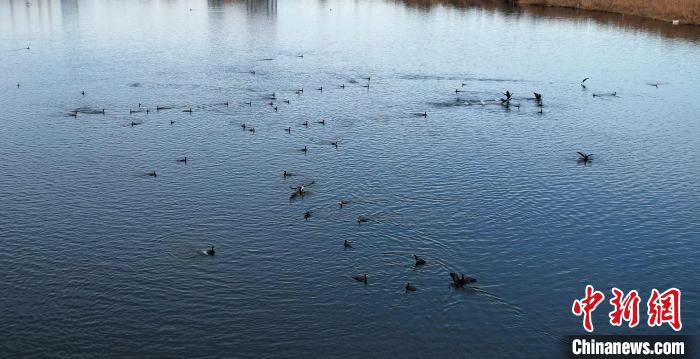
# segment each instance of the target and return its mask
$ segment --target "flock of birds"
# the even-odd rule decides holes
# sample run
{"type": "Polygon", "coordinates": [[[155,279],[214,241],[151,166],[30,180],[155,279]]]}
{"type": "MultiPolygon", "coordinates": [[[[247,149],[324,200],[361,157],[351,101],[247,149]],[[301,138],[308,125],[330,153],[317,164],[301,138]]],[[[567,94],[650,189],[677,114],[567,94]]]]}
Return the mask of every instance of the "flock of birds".
{"type": "MultiPolygon", "coordinates": [[[[476,278],[453,272],[449,272],[451,286],[455,288],[462,288],[476,282],[476,278]]],[[[519,103],[513,104],[513,93],[508,89],[495,101],[505,108],[520,107],[519,103]]],[[[307,188],[315,183],[314,181],[290,187],[292,191],[289,196],[290,200],[307,195],[307,188]]],[[[533,96],[528,100],[534,100],[541,114],[544,106],[542,93],[533,92],[533,96]]],[[[587,164],[593,161],[593,154],[579,151],[577,161],[587,164]]],[[[275,111],[279,110],[275,102],[279,100],[276,93],[272,93],[267,99],[267,104],[275,111]]],[[[350,275],[353,280],[367,284],[369,279],[368,273],[350,275]]],[[[425,259],[413,253],[414,266],[418,268],[428,263],[425,259]]],[[[152,109],[144,108],[140,102],[137,109],[129,109],[129,114],[141,112],[150,113],[152,109]]],[[[208,256],[214,256],[216,252],[215,247],[212,245],[201,252],[208,256]]],[[[255,127],[242,122],[241,127],[244,131],[255,133],[255,127]]],[[[417,290],[416,286],[406,281],[404,288],[406,292],[412,292],[417,290]]],[[[369,222],[371,218],[364,216],[360,216],[356,219],[358,224],[369,222]]],[[[175,107],[157,105],[154,109],[158,112],[171,109],[175,107]]],[[[609,96],[616,96],[615,92],[610,93],[594,93],[592,97],[609,96]]],[[[85,112],[91,114],[106,113],[106,109],[96,110],[91,109],[85,112]]],[[[361,86],[370,89],[371,77],[363,77],[366,83],[361,86]]],[[[341,198],[337,203],[341,208],[351,202],[341,198]]],[[[67,113],[72,117],[77,117],[82,110],[78,109],[67,113]]],[[[285,170],[281,173],[284,179],[296,175],[285,170]]],[[[313,213],[308,210],[303,213],[304,220],[309,220],[313,213]]],[[[343,245],[346,250],[353,247],[350,241],[344,240],[343,245]]],[[[157,177],[158,173],[154,169],[146,173],[151,177],[157,177]]],[[[192,107],[186,107],[180,111],[187,113],[193,113],[192,107]]],[[[186,156],[175,161],[186,164],[189,160],[186,156]]],[[[304,88],[294,90],[295,94],[300,95],[304,94],[304,88]]],[[[588,78],[581,80],[580,86],[585,89],[588,78]]],[[[339,140],[334,140],[329,143],[338,149],[339,140]]],[[[424,118],[428,116],[427,110],[417,114],[424,118]]],[[[310,150],[305,146],[299,150],[305,154],[310,150]]],[[[321,119],[315,123],[326,125],[326,119],[321,119]]],[[[286,127],[284,131],[291,134],[293,127],[286,127]]],[[[132,127],[140,124],[132,120],[129,125],[132,127]]],[[[302,126],[309,127],[309,122],[305,121],[302,126]]],[[[338,88],[345,89],[346,85],[342,83],[338,88]]],[[[247,101],[245,105],[252,106],[252,101],[247,101]]],[[[319,87],[315,90],[322,92],[324,87],[319,87]]],[[[82,96],[87,96],[84,90],[80,92],[82,96]]],[[[284,99],[283,102],[289,104],[290,99],[284,99]]],[[[229,102],[225,102],[221,104],[229,107],[229,102]]],[[[455,93],[464,92],[458,88],[455,93]]],[[[660,83],[650,84],[657,87],[660,83]]],[[[172,126],[176,121],[170,120],[172,126]]],[[[254,75],[256,71],[248,71],[254,75]]],[[[466,105],[472,105],[467,100],[466,105]]],[[[462,88],[467,84],[461,83],[462,88]]],[[[303,58],[303,54],[296,57],[303,58]]],[[[486,104],[482,99],[481,104],[486,104]]],[[[30,50],[29,45],[25,49],[30,50]]],[[[17,83],[17,89],[21,84],[17,83]]]]}

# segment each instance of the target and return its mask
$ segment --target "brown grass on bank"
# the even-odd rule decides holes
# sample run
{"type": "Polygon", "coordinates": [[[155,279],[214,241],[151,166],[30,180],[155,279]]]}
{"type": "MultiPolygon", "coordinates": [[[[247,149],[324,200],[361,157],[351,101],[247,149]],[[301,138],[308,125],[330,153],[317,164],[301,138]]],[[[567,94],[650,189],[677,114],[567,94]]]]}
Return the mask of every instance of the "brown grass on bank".
{"type": "Polygon", "coordinates": [[[536,5],[561,6],[620,13],[645,17],[668,21],[678,20],[682,23],[700,25],[700,0],[521,0],[516,1],[521,5],[531,4],[536,5]]]}

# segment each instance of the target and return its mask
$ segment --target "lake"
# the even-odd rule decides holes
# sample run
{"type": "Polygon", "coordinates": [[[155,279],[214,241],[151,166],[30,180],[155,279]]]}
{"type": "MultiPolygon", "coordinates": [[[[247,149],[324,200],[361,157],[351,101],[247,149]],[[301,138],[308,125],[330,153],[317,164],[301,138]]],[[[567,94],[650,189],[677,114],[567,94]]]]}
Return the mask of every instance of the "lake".
{"type": "Polygon", "coordinates": [[[0,3],[0,208],[0,357],[365,357],[526,358],[562,356],[564,335],[583,334],[582,319],[571,314],[572,301],[583,296],[587,283],[606,294],[606,301],[594,314],[595,334],[675,334],[669,326],[612,327],[608,322],[610,288],[640,291],[642,320],[651,288],[682,290],[683,334],[699,334],[700,145],[699,103],[700,29],[619,15],[550,8],[515,8],[487,3],[360,0],[183,1],[11,0],[0,3]],[[466,288],[450,287],[451,270],[479,280],[466,288]],[[595,154],[591,163],[578,161],[577,151],[595,154]],[[506,90],[514,94],[506,107],[500,102],[506,90]],[[350,277],[367,273],[367,285],[350,277]],[[415,267],[413,253],[428,263],[415,267]],[[291,188],[306,184],[303,197],[291,188]],[[543,107],[531,98],[541,92],[543,107]],[[213,244],[216,256],[203,253],[213,244]],[[406,281],[418,290],[405,292],[406,281]]]}

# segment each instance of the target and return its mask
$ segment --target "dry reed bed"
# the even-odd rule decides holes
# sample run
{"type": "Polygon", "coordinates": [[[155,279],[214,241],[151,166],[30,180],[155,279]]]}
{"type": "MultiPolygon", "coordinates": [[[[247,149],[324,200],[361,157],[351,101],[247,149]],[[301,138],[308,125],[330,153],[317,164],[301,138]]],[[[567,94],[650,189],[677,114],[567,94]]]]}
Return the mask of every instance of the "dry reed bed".
{"type": "Polygon", "coordinates": [[[619,13],[639,16],[657,19],[667,21],[678,20],[682,23],[700,25],[700,0],[518,0],[519,5],[535,5],[560,6],[619,13]]]}

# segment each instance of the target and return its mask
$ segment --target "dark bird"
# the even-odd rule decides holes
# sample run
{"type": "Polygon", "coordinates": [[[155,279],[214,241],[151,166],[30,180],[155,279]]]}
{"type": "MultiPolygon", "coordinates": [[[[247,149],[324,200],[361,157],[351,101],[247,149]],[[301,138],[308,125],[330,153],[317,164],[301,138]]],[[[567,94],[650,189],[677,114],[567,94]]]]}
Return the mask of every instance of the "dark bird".
{"type": "Polygon", "coordinates": [[[286,132],[291,133],[291,127],[289,127],[285,129],[286,132]]]}
{"type": "Polygon", "coordinates": [[[20,88],[20,83],[17,83],[17,88],[20,88]]]}
{"type": "Polygon", "coordinates": [[[69,112],[68,115],[72,117],[77,117],[77,112],[69,112]]]}
{"type": "Polygon", "coordinates": [[[183,163],[187,163],[187,157],[185,157],[177,159],[177,162],[183,163]]]}
{"type": "Polygon", "coordinates": [[[157,174],[155,170],[148,172],[147,175],[153,177],[157,177],[157,174]]]}
{"type": "Polygon", "coordinates": [[[216,247],[212,246],[206,250],[206,255],[210,256],[214,256],[215,254],[215,248],[216,247]]]}
{"type": "Polygon", "coordinates": [[[588,77],[587,77],[583,79],[580,84],[582,88],[586,88],[585,84],[584,83],[590,78],[588,77]]]}
{"type": "Polygon", "coordinates": [[[227,100],[225,103],[224,101],[224,104],[227,108],[229,106],[229,102],[227,100]]]}
{"type": "Polygon", "coordinates": [[[148,109],[146,109],[146,113],[149,114],[150,112],[150,110],[148,109]]]}
{"type": "Polygon", "coordinates": [[[415,264],[416,266],[420,266],[426,264],[426,260],[414,254],[415,264]]]}
{"type": "Polygon", "coordinates": [[[140,124],[133,121],[131,121],[130,126],[133,127],[137,125],[138,125],[140,124]]]}
{"type": "Polygon", "coordinates": [[[455,89],[455,93],[457,93],[464,92],[464,91],[459,89],[455,89]]]}
{"type": "Polygon", "coordinates": [[[301,55],[297,55],[298,58],[303,58],[304,56],[302,53],[301,55]]]}
{"type": "Polygon", "coordinates": [[[241,128],[245,130],[248,126],[247,124],[243,123],[239,126],[241,126],[241,128]]]}
{"type": "Polygon", "coordinates": [[[245,102],[245,104],[249,105],[247,106],[252,106],[252,102],[248,101],[250,102],[245,102]]]}
{"type": "Polygon", "coordinates": [[[537,103],[541,104],[542,102],[542,95],[540,93],[534,92],[535,99],[537,103]]]}
{"type": "Polygon", "coordinates": [[[255,75],[256,73],[256,71],[249,71],[250,74],[255,75]]]}
{"type": "Polygon", "coordinates": [[[371,77],[365,77],[367,78],[362,78],[368,81],[371,81],[371,77]]]}
{"type": "Polygon", "coordinates": [[[589,162],[593,160],[592,155],[593,157],[593,154],[589,154],[578,151],[577,153],[579,156],[578,160],[585,163],[589,162]]]}
{"type": "Polygon", "coordinates": [[[365,85],[363,85],[361,86],[369,89],[370,88],[370,84],[369,83],[365,85]]]}
{"type": "Polygon", "coordinates": [[[364,282],[366,284],[368,280],[368,278],[367,274],[362,274],[364,275],[353,275],[351,276],[352,278],[353,279],[360,282],[364,282]]]}
{"type": "Polygon", "coordinates": [[[320,87],[316,89],[319,91],[323,91],[323,87],[320,87]]]}
{"type": "Polygon", "coordinates": [[[452,280],[452,285],[458,288],[461,287],[465,286],[466,284],[473,283],[477,281],[475,278],[470,277],[463,274],[460,276],[454,272],[450,272],[449,274],[452,280]]]}
{"type": "Polygon", "coordinates": [[[276,106],[273,107],[276,112],[278,111],[278,107],[276,106]]]}
{"type": "Polygon", "coordinates": [[[464,87],[466,85],[463,81],[461,84],[461,87],[464,87]]]}
{"type": "Polygon", "coordinates": [[[338,148],[339,141],[331,141],[330,144],[336,148],[338,148]]]}
{"type": "Polygon", "coordinates": [[[29,50],[30,50],[30,46],[28,46],[24,49],[29,50]]]}
{"type": "Polygon", "coordinates": [[[308,127],[309,126],[308,121],[304,121],[306,122],[302,123],[303,126],[308,127]]]}
{"type": "Polygon", "coordinates": [[[306,211],[304,214],[304,219],[307,220],[311,217],[311,211],[306,211]]]}
{"type": "Polygon", "coordinates": [[[192,109],[191,107],[189,108],[182,111],[183,112],[185,112],[192,113],[192,109]]]}
{"type": "Polygon", "coordinates": [[[85,91],[80,92],[82,93],[82,96],[85,96],[85,91]]]}
{"type": "Polygon", "coordinates": [[[349,240],[344,240],[344,244],[343,242],[344,248],[352,248],[352,246],[351,242],[347,241],[349,240]]]}
{"type": "Polygon", "coordinates": [[[306,145],[304,148],[299,151],[301,151],[305,153],[309,152],[308,151],[308,149],[306,145]]]}
{"type": "Polygon", "coordinates": [[[296,187],[290,187],[291,190],[292,188],[295,192],[290,196],[290,198],[294,198],[295,196],[299,195],[303,197],[306,193],[306,186],[308,186],[313,185],[315,181],[311,181],[308,185],[303,184],[303,183],[296,187]]]}
{"type": "Polygon", "coordinates": [[[344,89],[345,88],[345,84],[341,84],[340,87],[340,88],[344,89]]]}
{"type": "Polygon", "coordinates": [[[249,125],[248,130],[248,131],[254,134],[256,131],[254,127],[250,127],[249,125]]]}
{"type": "Polygon", "coordinates": [[[325,119],[323,119],[321,120],[316,122],[319,124],[325,125],[325,119]]]}
{"type": "Polygon", "coordinates": [[[501,98],[501,104],[505,105],[509,105],[509,101],[511,100],[513,94],[509,91],[508,90],[504,93],[505,97],[506,98],[501,98]]]}
{"type": "Polygon", "coordinates": [[[290,102],[290,100],[286,99],[288,100],[284,100],[283,102],[289,104],[290,102]]]}
{"type": "Polygon", "coordinates": [[[175,123],[175,121],[174,120],[170,120],[170,123],[171,125],[175,123]]]}
{"type": "Polygon", "coordinates": [[[358,224],[366,223],[369,222],[369,218],[361,215],[362,216],[358,216],[357,221],[358,224]]]}
{"type": "Polygon", "coordinates": [[[427,117],[427,112],[425,112],[420,115],[423,117],[427,117]]]}
{"type": "Polygon", "coordinates": [[[283,176],[284,178],[288,177],[293,176],[293,174],[284,170],[283,172],[283,176]]]}
{"type": "Polygon", "coordinates": [[[350,201],[342,199],[341,198],[338,202],[338,203],[341,209],[344,205],[351,203],[350,202],[350,201]]]}
{"type": "Polygon", "coordinates": [[[411,285],[408,281],[405,285],[405,290],[406,292],[411,291],[415,291],[418,289],[413,285],[411,285]]]}

